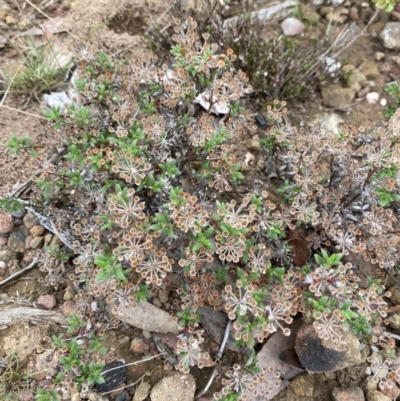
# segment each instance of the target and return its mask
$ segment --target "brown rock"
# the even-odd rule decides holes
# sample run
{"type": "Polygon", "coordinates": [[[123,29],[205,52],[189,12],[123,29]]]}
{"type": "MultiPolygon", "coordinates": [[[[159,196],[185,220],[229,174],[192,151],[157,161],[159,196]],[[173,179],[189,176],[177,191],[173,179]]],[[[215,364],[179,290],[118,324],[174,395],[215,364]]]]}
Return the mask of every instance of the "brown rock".
{"type": "MultiPolygon", "coordinates": [[[[135,327],[145,330],[156,332],[161,332],[165,333],[169,332],[174,333],[178,333],[181,329],[176,320],[168,313],[145,301],[141,301],[137,306],[130,306],[118,305],[116,312],[118,319],[135,327]]],[[[113,313],[113,309],[114,305],[112,303],[107,305],[106,309],[113,313]]]]}
{"type": "Polygon", "coordinates": [[[3,262],[7,263],[11,262],[13,255],[11,251],[7,249],[5,250],[1,250],[0,253],[0,261],[5,261],[3,262]]]}
{"type": "Polygon", "coordinates": [[[25,243],[25,245],[26,249],[30,249],[31,247],[31,245],[33,238],[30,234],[27,238],[26,236],[25,243]]]}
{"type": "Polygon", "coordinates": [[[46,229],[42,226],[38,225],[34,225],[30,230],[31,235],[35,238],[36,237],[42,236],[45,233],[46,229]]]}
{"type": "Polygon", "coordinates": [[[54,235],[49,245],[52,250],[58,250],[62,242],[58,237],[59,236],[54,235]]]}
{"type": "Polygon", "coordinates": [[[134,396],[132,401],[141,401],[145,400],[150,392],[151,386],[151,384],[144,381],[141,381],[137,388],[136,388],[134,396]]]}
{"type": "Polygon", "coordinates": [[[377,22],[370,25],[367,30],[368,33],[372,33],[379,34],[385,27],[385,22],[377,22]]]}
{"type": "Polygon", "coordinates": [[[332,397],[334,401],[365,401],[364,393],[363,393],[362,389],[358,387],[344,388],[339,388],[335,387],[332,393],[332,397]]]}
{"type": "Polygon", "coordinates": [[[398,287],[396,286],[389,288],[389,291],[391,294],[390,298],[393,303],[397,305],[400,304],[400,289],[396,288],[398,287]]]}
{"type": "Polygon", "coordinates": [[[38,224],[38,220],[36,216],[32,213],[29,212],[24,216],[23,221],[24,225],[29,229],[30,229],[36,225],[38,224]]]}
{"type": "Polygon", "coordinates": [[[305,374],[295,377],[290,385],[291,388],[296,395],[296,396],[301,397],[308,397],[308,400],[312,398],[314,394],[314,388],[316,384],[315,378],[309,374],[305,374]]]}
{"type": "Polygon", "coordinates": [[[76,292],[73,286],[67,286],[64,293],[63,298],[64,301],[68,301],[73,300],[76,292]]]}
{"type": "Polygon", "coordinates": [[[195,379],[190,375],[177,372],[169,376],[165,377],[152,388],[150,395],[151,401],[163,401],[167,400],[182,401],[193,401],[196,387],[195,379]]]}
{"type": "Polygon", "coordinates": [[[358,8],[353,6],[352,8],[351,6],[349,17],[354,21],[358,21],[360,18],[358,12],[358,8]]]}
{"type": "Polygon", "coordinates": [[[47,246],[51,243],[53,236],[53,235],[49,233],[45,235],[45,246],[47,246]]]}
{"type": "Polygon", "coordinates": [[[321,89],[323,102],[326,106],[331,107],[342,110],[346,108],[350,104],[352,103],[355,97],[355,93],[352,89],[348,88],[343,88],[338,85],[329,85],[321,89]]]}
{"type": "Polygon", "coordinates": [[[5,234],[9,233],[13,230],[14,226],[14,220],[10,213],[1,213],[0,216],[0,234],[5,234]]]}
{"type": "Polygon", "coordinates": [[[68,300],[63,303],[60,309],[61,313],[68,318],[73,316],[75,312],[78,316],[79,314],[78,308],[74,301],[70,300],[68,300]]]}
{"type": "Polygon", "coordinates": [[[329,14],[334,12],[334,8],[331,6],[325,6],[321,7],[320,11],[319,11],[322,16],[325,16],[329,14]]]}
{"type": "Polygon", "coordinates": [[[246,148],[249,150],[257,152],[258,151],[261,149],[261,145],[259,141],[260,140],[255,139],[251,139],[246,142],[246,148]]]}
{"type": "Polygon", "coordinates": [[[380,392],[381,391],[376,390],[372,390],[372,391],[367,392],[366,397],[367,401],[391,401],[391,399],[380,392]]]}
{"type": "Polygon", "coordinates": [[[396,313],[389,317],[389,323],[390,327],[396,330],[400,328],[400,314],[398,314],[396,313]]]}
{"type": "Polygon", "coordinates": [[[354,70],[352,74],[348,77],[348,86],[355,92],[357,92],[368,85],[368,82],[364,74],[362,73],[358,70],[354,70]]]}
{"type": "Polygon", "coordinates": [[[56,304],[56,300],[54,296],[52,295],[40,295],[38,299],[37,304],[45,308],[46,309],[50,310],[54,308],[56,304]]]}
{"type": "Polygon", "coordinates": [[[130,350],[131,351],[135,353],[141,354],[148,350],[150,348],[148,344],[147,344],[141,339],[137,337],[132,340],[129,348],[130,350]]]}
{"type": "Polygon", "coordinates": [[[34,237],[30,244],[32,249],[39,249],[43,247],[44,243],[44,237],[36,237],[35,239],[34,237]]]}

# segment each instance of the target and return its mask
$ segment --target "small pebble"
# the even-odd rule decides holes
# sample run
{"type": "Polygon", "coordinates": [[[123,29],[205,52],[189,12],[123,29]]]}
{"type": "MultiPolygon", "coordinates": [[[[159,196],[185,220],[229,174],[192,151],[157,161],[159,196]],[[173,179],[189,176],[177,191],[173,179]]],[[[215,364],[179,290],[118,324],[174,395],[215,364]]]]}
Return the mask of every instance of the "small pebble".
{"type": "Polygon", "coordinates": [[[153,338],[152,337],[152,333],[146,330],[143,330],[142,333],[144,337],[144,338],[149,339],[153,338]]]}
{"type": "Polygon", "coordinates": [[[38,297],[37,304],[45,308],[46,309],[50,310],[55,307],[56,303],[56,300],[54,296],[52,295],[42,295],[38,297]]]}
{"type": "Polygon", "coordinates": [[[13,16],[9,15],[7,15],[5,19],[5,21],[8,25],[15,24],[16,22],[15,18],[13,16]]]}
{"type": "Polygon", "coordinates": [[[366,99],[369,104],[376,104],[378,102],[379,98],[379,93],[375,92],[370,92],[366,95],[366,99]]]}
{"type": "Polygon", "coordinates": [[[290,17],[281,22],[281,28],[285,36],[294,36],[301,35],[304,31],[304,24],[299,20],[296,18],[290,17]]]}
{"type": "Polygon", "coordinates": [[[384,98],[383,97],[380,101],[380,105],[383,107],[385,107],[387,104],[387,100],[384,98]]]}
{"type": "Polygon", "coordinates": [[[4,261],[0,261],[0,270],[4,270],[7,266],[5,262],[4,261]]]}
{"type": "Polygon", "coordinates": [[[8,213],[1,213],[0,216],[0,234],[5,234],[9,233],[13,230],[14,226],[14,220],[12,216],[8,213]]]}

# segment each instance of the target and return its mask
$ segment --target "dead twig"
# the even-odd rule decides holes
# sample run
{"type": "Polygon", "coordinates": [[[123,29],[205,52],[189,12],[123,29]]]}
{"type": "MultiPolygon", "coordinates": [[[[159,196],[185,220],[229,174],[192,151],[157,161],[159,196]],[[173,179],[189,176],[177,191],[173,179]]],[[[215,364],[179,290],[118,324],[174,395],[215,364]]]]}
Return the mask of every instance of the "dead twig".
{"type": "Polygon", "coordinates": [[[36,264],[37,263],[35,259],[34,261],[29,264],[29,265],[15,273],[0,282],[0,287],[5,284],[11,281],[25,273],[33,268],[36,264]]]}
{"type": "MultiPolygon", "coordinates": [[[[222,356],[229,337],[232,321],[229,319],[226,327],[223,339],[221,343],[219,351],[215,359],[217,361],[216,362],[220,360],[222,356]]],[[[196,394],[195,399],[199,398],[207,392],[213,381],[217,373],[217,366],[215,366],[213,371],[207,383],[203,389],[203,390],[196,394]]]]}
{"type": "Polygon", "coordinates": [[[17,323],[21,321],[45,321],[54,323],[60,325],[65,326],[67,323],[66,318],[61,312],[35,308],[27,307],[17,307],[0,311],[0,325],[13,324],[17,323]]]}

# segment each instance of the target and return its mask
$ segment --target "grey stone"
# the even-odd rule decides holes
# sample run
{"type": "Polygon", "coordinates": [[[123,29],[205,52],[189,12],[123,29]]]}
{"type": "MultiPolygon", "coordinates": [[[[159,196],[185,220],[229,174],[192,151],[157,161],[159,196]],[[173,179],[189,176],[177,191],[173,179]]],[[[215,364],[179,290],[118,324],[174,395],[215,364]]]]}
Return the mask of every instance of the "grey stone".
{"type": "Polygon", "coordinates": [[[39,249],[43,247],[44,243],[44,237],[35,237],[37,238],[33,238],[30,244],[31,248],[34,249],[39,249]]]}
{"type": "Polygon", "coordinates": [[[12,259],[13,255],[11,251],[7,249],[0,251],[0,261],[5,261],[3,262],[9,263],[12,259]]]}
{"type": "Polygon", "coordinates": [[[304,324],[300,329],[296,338],[295,349],[301,364],[308,372],[319,373],[334,372],[358,364],[361,359],[361,354],[359,348],[360,344],[357,338],[349,331],[338,332],[337,334],[342,335],[345,339],[341,342],[337,341],[321,339],[316,332],[312,324],[304,324]]]}
{"type": "Polygon", "coordinates": [[[348,78],[348,82],[349,88],[353,90],[355,92],[357,92],[368,85],[368,81],[364,75],[358,70],[354,70],[348,78]]]}
{"type": "Polygon", "coordinates": [[[350,103],[352,103],[355,97],[355,93],[352,89],[348,88],[343,88],[338,85],[329,85],[322,88],[321,92],[322,94],[323,102],[327,107],[331,107],[342,110],[346,108],[350,103]]]}
{"type": "Polygon", "coordinates": [[[365,392],[367,393],[371,391],[377,390],[377,384],[375,380],[374,380],[372,376],[367,376],[363,382],[361,386],[364,391],[365,392]]]}
{"type": "Polygon", "coordinates": [[[389,317],[389,324],[391,328],[396,329],[396,330],[400,328],[400,315],[396,313],[389,317]]]}
{"type": "Polygon", "coordinates": [[[26,209],[23,207],[18,211],[11,212],[11,214],[14,218],[18,219],[22,219],[25,215],[26,213],[26,209]]]}
{"type": "Polygon", "coordinates": [[[396,50],[400,50],[400,22],[388,22],[385,26],[385,28],[380,32],[379,36],[382,41],[383,46],[387,49],[396,50]]]}
{"type": "Polygon", "coordinates": [[[8,240],[8,242],[7,244],[9,249],[14,252],[24,252],[25,250],[25,239],[23,239],[23,240],[19,237],[18,232],[12,232],[8,240]]]}
{"type": "Polygon", "coordinates": [[[282,21],[281,26],[282,31],[285,36],[294,36],[301,35],[304,31],[304,25],[301,21],[296,18],[290,17],[289,17],[282,21]]]}
{"type": "Polygon", "coordinates": [[[368,391],[366,395],[366,400],[369,401],[391,401],[391,399],[380,392],[381,391],[375,390],[371,390],[373,391],[368,391]]]}
{"type": "Polygon", "coordinates": [[[151,387],[150,383],[149,383],[142,381],[136,389],[135,393],[134,394],[133,401],[141,401],[145,400],[150,392],[151,387]]]}
{"type": "Polygon", "coordinates": [[[23,222],[25,226],[29,229],[38,224],[38,220],[36,216],[32,213],[28,212],[23,218],[23,222]]]}
{"type": "Polygon", "coordinates": [[[334,401],[365,401],[364,393],[363,392],[361,388],[357,387],[345,388],[341,388],[335,387],[332,392],[332,397],[334,401]]]}
{"type": "Polygon", "coordinates": [[[151,401],[193,401],[195,393],[196,385],[195,379],[190,375],[177,372],[172,375],[165,377],[152,388],[150,395],[151,401]]]}
{"type": "MultiPolygon", "coordinates": [[[[140,329],[155,332],[167,333],[169,332],[177,334],[180,330],[178,323],[170,314],[145,301],[141,301],[138,305],[125,307],[120,305],[117,308],[117,312],[115,315],[118,319],[140,329]]],[[[112,303],[107,305],[107,309],[112,313],[113,305],[112,303]]]]}

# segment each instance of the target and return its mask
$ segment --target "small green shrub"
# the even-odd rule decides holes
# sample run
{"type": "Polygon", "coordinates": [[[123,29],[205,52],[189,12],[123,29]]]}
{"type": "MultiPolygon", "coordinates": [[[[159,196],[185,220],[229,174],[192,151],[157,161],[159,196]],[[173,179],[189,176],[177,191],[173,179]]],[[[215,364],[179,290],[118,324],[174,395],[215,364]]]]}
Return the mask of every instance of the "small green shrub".
{"type": "MultiPolygon", "coordinates": [[[[255,131],[253,116],[245,110],[242,99],[253,90],[245,73],[232,69],[235,56],[231,49],[219,55],[216,43],[209,43],[209,34],[197,35],[195,21],[190,18],[174,27],[173,65],[157,66],[149,55],[135,61],[122,73],[120,90],[114,84],[114,61],[103,52],[94,55],[83,48],[77,56],[79,79],[76,84],[80,100],[64,110],[53,109],[46,114],[54,125],[53,133],[64,145],[63,157],[55,163],[40,162],[41,170],[35,178],[36,192],[35,205],[64,237],[65,251],[73,260],[74,273],[65,278],[62,263],[54,264],[55,256],[44,249],[38,260],[47,286],[67,280],[81,286],[87,301],[99,298],[113,305],[114,322],[118,320],[118,310],[152,297],[162,289],[171,289],[173,301],[171,311],[185,328],[178,345],[178,368],[186,372],[194,365],[202,367],[212,358],[205,348],[204,331],[199,329],[198,308],[207,304],[227,314],[237,346],[245,348],[244,363],[254,364],[254,345],[278,330],[289,336],[292,319],[300,313],[311,322],[321,338],[343,341],[343,332],[350,331],[378,350],[395,345],[387,321],[387,293],[379,277],[364,277],[353,263],[356,257],[370,261],[389,273],[397,270],[399,243],[392,235],[398,227],[400,146],[400,113],[396,113],[389,122],[372,129],[344,127],[338,135],[313,126],[298,130],[287,122],[285,102],[274,101],[265,111],[269,126],[262,141],[260,157],[267,167],[273,165],[270,192],[247,187],[242,169],[234,154],[238,139],[255,131]],[[221,109],[224,117],[216,116],[221,109]]],[[[75,341],[53,336],[55,347],[62,350],[60,381],[68,374],[76,386],[100,381],[99,366],[82,363],[87,349],[101,351],[101,345],[96,338],[84,347],[75,341]]],[[[217,399],[232,399],[257,378],[257,372],[235,367],[225,372],[224,389],[213,395],[217,399]]],[[[74,330],[82,326],[80,320],[73,316],[70,321],[74,330]]]]}

